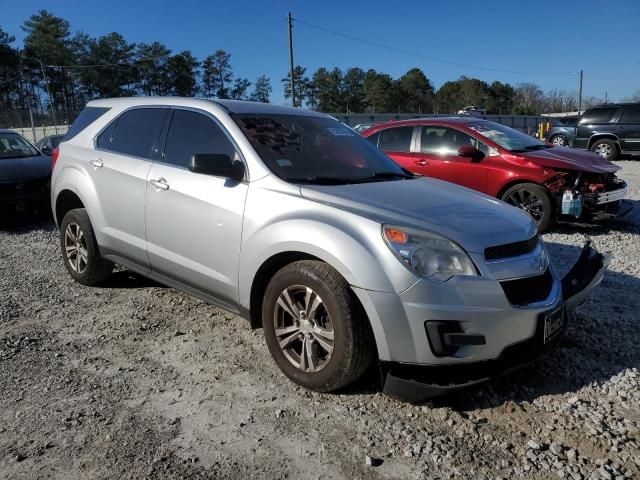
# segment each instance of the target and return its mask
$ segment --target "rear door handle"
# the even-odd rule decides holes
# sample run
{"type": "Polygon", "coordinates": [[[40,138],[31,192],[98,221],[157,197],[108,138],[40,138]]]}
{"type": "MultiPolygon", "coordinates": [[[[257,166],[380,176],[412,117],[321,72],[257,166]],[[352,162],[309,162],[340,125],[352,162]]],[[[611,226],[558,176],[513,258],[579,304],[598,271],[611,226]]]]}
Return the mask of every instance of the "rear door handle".
{"type": "Polygon", "coordinates": [[[430,164],[431,163],[426,160],[423,159],[419,160],[415,160],[415,164],[421,166],[426,166],[430,164]]]}
{"type": "Polygon", "coordinates": [[[169,185],[165,179],[161,177],[162,178],[160,178],[156,180],[152,179],[148,182],[155,188],[159,190],[167,190],[169,189],[169,185]]]}
{"type": "Polygon", "coordinates": [[[100,159],[94,159],[89,161],[90,164],[97,169],[103,167],[104,164],[103,163],[100,159]]]}

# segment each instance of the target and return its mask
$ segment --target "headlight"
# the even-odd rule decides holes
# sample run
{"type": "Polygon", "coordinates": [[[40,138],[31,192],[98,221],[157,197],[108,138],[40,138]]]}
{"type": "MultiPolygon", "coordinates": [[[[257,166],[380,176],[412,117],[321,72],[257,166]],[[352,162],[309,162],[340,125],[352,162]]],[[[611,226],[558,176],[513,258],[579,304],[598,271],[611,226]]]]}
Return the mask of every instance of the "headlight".
{"type": "Polygon", "coordinates": [[[383,236],[389,246],[399,259],[408,267],[421,276],[428,277],[442,281],[446,281],[454,275],[477,276],[477,270],[472,261],[463,249],[453,241],[439,235],[429,232],[421,231],[403,227],[383,226],[383,236]]]}

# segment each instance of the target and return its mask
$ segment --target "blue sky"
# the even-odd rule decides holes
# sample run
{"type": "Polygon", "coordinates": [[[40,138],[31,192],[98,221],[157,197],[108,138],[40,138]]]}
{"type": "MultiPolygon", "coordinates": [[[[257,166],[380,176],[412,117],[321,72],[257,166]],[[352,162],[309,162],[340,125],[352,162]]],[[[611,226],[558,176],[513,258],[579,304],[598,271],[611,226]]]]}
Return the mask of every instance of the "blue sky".
{"type": "Polygon", "coordinates": [[[515,0],[488,1],[466,0],[396,2],[372,0],[366,3],[342,1],[250,0],[229,2],[184,0],[178,2],[139,0],[99,2],[86,0],[21,0],[4,2],[0,26],[22,42],[21,23],[38,9],[45,8],[70,21],[72,28],[97,37],[116,30],[131,42],[162,42],[175,52],[189,49],[200,59],[220,48],[230,52],[235,74],[253,81],[262,73],[271,77],[273,88],[272,102],[283,103],[281,79],[288,71],[286,16],[290,10],[294,17],[333,30],[423,55],[494,69],[536,73],[532,75],[495,72],[442,63],[387,50],[343,38],[300,24],[294,27],[294,60],[312,72],[320,66],[345,68],[356,66],[384,71],[396,78],[412,67],[420,67],[437,88],[445,81],[465,75],[491,81],[538,83],[545,91],[555,88],[577,91],[578,77],[570,74],[548,75],[554,73],[584,71],[584,94],[617,100],[640,90],[640,0],[571,0],[538,2],[515,0]]]}

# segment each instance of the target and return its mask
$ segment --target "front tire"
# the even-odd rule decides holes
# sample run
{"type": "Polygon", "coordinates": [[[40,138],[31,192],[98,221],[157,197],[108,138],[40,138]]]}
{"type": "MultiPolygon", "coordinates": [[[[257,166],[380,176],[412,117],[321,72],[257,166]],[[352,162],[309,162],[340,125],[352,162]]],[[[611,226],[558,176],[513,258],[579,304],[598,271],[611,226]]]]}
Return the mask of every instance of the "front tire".
{"type": "Polygon", "coordinates": [[[374,341],[366,316],[347,283],[332,267],[321,261],[297,261],[284,267],[273,276],[265,292],[262,310],[262,319],[265,338],[271,355],[282,372],[292,381],[308,389],[321,392],[331,392],[352,383],[367,369],[374,355],[374,341]]]}
{"type": "Polygon", "coordinates": [[[60,225],[60,242],[63,259],[68,272],[78,283],[88,286],[93,286],[103,281],[112,273],[114,264],[102,258],[88,214],[84,208],[77,208],[66,213],[60,225]]]}
{"type": "Polygon", "coordinates": [[[619,152],[617,144],[612,140],[606,139],[602,139],[594,142],[590,149],[592,151],[605,158],[606,160],[611,161],[615,159],[618,156],[619,152]]]}
{"type": "Polygon", "coordinates": [[[532,217],[537,224],[540,232],[548,230],[553,224],[555,220],[555,206],[546,189],[538,184],[530,183],[521,183],[513,186],[506,190],[501,196],[501,200],[525,211],[532,217]]]}

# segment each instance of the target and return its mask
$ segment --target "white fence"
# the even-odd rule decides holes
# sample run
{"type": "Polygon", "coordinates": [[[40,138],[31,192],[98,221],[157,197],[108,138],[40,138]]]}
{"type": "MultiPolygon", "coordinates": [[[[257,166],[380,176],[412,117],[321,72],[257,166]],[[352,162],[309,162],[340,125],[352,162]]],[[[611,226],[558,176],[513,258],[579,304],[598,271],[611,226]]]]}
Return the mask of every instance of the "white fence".
{"type": "Polygon", "coordinates": [[[68,129],[68,125],[61,125],[57,126],[45,126],[30,128],[14,128],[10,129],[35,143],[42,138],[50,135],[65,134],[68,129]]]}

